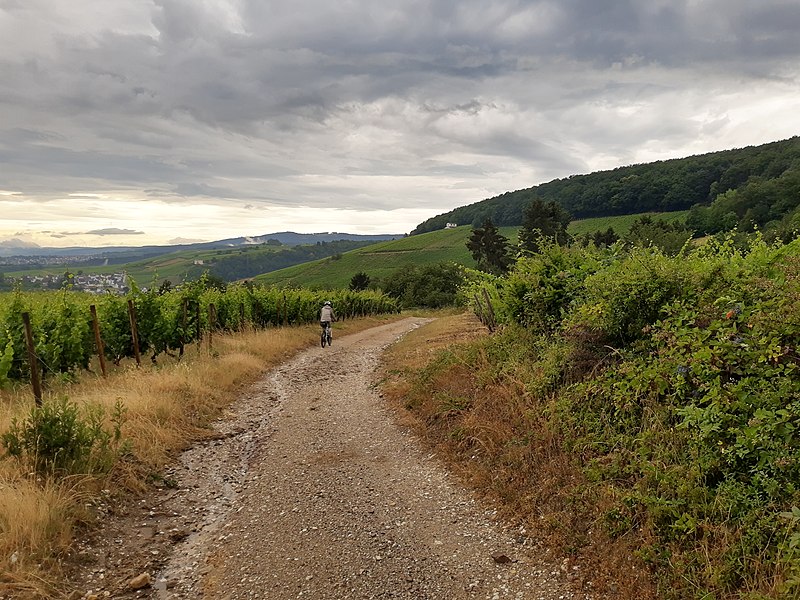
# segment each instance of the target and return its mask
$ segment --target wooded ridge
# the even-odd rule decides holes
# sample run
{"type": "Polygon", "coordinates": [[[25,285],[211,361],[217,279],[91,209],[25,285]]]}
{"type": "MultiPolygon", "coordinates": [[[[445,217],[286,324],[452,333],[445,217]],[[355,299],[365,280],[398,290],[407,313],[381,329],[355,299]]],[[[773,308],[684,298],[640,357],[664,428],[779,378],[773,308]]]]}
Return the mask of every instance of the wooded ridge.
{"type": "Polygon", "coordinates": [[[720,195],[758,181],[775,180],[798,169],[800,162],[800,137],[766,144],[644,164],[633,165],[555,180],[525,189],[509,192],[444,213],[423,222],[410,233],[417,234],[444,228],[447,223],[478,226],[488,217],[498,226],[521,225],[523,209],[535,198],[555,202],[577,219],[638,213],[650,211],[663,212],[686,210],[696,205],[709,205],[720,195]]]}

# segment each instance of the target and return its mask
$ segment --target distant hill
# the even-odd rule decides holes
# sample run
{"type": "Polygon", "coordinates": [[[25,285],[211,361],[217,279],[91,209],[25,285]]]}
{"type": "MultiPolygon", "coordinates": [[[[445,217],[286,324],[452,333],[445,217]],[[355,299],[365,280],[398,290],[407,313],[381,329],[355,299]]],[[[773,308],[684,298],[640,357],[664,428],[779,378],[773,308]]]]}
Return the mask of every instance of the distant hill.
{"type": "Polygon", "coordinates": [[[231,241],[242,240],[251,240],[249,243],[254,243],[252,240],[261,240],[255,243],[263,243],[269,240],[277,240],[283,244],[292,246],[310,244],[315,244],[319,242],[330,242],[343,240],[365,242],[378,242],[402,238],[405,234],[385,234],[367,235],[333,232],[327,232],[307,234],[303,234],[291,232],[279,232],[260,236],[257,238],[236,238],[231,241]]]}
{"type": "MultiPolygon", "coordinates": [[[[371,245],[342,254],[311,262],[304,263],[255,277],[252,281],[269,285],[292,286],[332,289],[347,287],[353,275],[359,272],[365,272],[375,284],[393,275],[398,269],[414,265],[419,266],[447,261],[473,268],[478,267],[465,246],[473,228],[467,226],[460,226],[452,229],[443,229],[371,245]]],[[[587,234],[612,228],[619,234],[627,233],[635,219],[641,215],[612,216],[573,221],[568,228],[568,232],[573,235],[587,234]]],[[[654,218],[669,221],[684,220],[688,214],[684,211],[672,213],[647,213],[654,218]]],[[[513,244],[517,244],[519,226],[500,227],[501,233],[513,244]]]]}
{"type": "Polygon", "coordinates": [[[204,248],[196,248],[201,245],[162,247],[168,250],[151,255],[141,249],[122,250],[102,256],[86,255],[8,257],[0,260],[0,283],[6,275],[5,287],[9,287],[14,279],[44,276],[61,276],[67,271],[78,274],[106,275],[124,271],[140,285],[149,285],[155,280],[159,283],[167,279],[174,284],[197,278],[207,272],[226,281],[245,279],[293,265],[347,252],[354,249],[374,244],[373,238],[384,238],[387,236],[362,236],[351,234],[296,234],[288,232],[257,238],[241,238],[206,244],[204,248]],[[342,235],[357,238],[326,240],[331,237],[336,238],[342,235]],[[247,243],[229,243],[238,241],[247,239],[247,243]],[[294,244],[280,243],[280,238],[294,244]],[[318,240],[313,243],[306,243],[310,240],[318,240]]]}
{"type": "Polygon", "coordinates": [[[214,241],[189,244],[134,246],[96,247],[69,247],[65,248],[45,247],[15,239],[0,242],[0,257],[23,256],[63,256],[95,256],[110,260],[115,265],[183,250],[189,251],[219,249],[264,244],[273,240],[289,246],[346,240],[351,241],[376,242],[403,237],[403,234],[389,234],[367,235],[333,232],[328,232],[305,234],[285,231],[255,236],[245,236],[214,241]]]}
{"type": "MultiPolygon", "coordinates": [[[[298,265],[256,277],[253,282],[286,286],[299,286],[315,288],[346,288],[354,274],[364,270],[374,282],[391,276],[398,268],[414,265],[418,266],[445,261],[450,261],[474,267],[475,263],[465,245],[471,229],[467,227],[458,227],[370,245],[341,255],[298,265]]],[[[505,228],[503,234],[516,238],[516,228],[505,228]]]]}
{"type": "MultiPolygon", "coordinates": [[[[629,166],[556,180],[529,188],[510,192],[462,207],[426,220],[413,230],[411,234],[419,234],[444,228],[447,223],[479,226],[487,216],[498,226],[521,225],[523,208],[535,197],[558,203],[576,219],[650,212],[666,212],[687,210],[696,205],[708,205],[724,192],[744,187],[748,182],[780,179],[788,172],[800,170],[800,136],[762,145],[710,153],[690,157],[629,166]]],[[[783,215],[769,215],[774,219],[783,215]]],[[[786,192],[791,197],[792,189],[786,192]]]]}

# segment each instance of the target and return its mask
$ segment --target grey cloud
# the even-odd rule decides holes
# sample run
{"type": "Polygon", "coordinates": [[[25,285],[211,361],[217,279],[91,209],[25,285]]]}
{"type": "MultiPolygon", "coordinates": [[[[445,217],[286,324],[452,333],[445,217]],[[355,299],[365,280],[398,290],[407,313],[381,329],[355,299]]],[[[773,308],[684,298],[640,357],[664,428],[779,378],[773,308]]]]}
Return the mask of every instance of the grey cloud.
{"type": "Polygon", "coordinates": [[[184,182],[175,186],[174,193],[181,196],[203,196],[219,198],[235,198],[237,194],[232,190],[227,190],[202,183],[184,182]]]}
{"type": "Polygon", "coordinates": [[[68,231],[64,231],[60,232],[42,232],[47,234],[51,237],[57,239],[61,239],[71,237],[84,236],[88,232],[68,231]]]}
{"type": "Polygon", "coordinates": [[[122,235],[144,235],[144,231],[137,231],[128,229],[112,228],[104,228],[95,230],[87,231],[86,234],[91,235],[105,236],[122,235]]]}
{"type": "Polygon", "coordinates": [[[174,238],[167,241],[167,245],[176,245],[187,244],[200,243],[206,241],[202,239],[196,238],[187,238],[177,237],[179,238],[174,238]]]}
{"type": "Polygon", "coordinates": [[[110,181],[136,183],[161,180],[165,177],[169,178],[177,170],[155,157],[141,157],[118,155],[86,150],[81,151],[62,147],[29,145],[12,149],[0,149],[0,162],[9,167],[15,167],[15,173],[9,177],[12,184],[19,186],[24,183],[23,175],[27,172],[33,172],[42,169],[49,178],[58,175],[68,179],[104,179],[110,181]]]}
{"type": "MultiPolygon", "coordinates": [[[[300,10],[295,0],[202,3],[191,0],[154,0],[153,4],[119,1],[120,12],[103,23],[89,13],[86,24],[49,12],[49,2],[1,4],[39,33],[30,46],[0,55],[0,123],[15,124],[0,130],[0,179],[6,187],[55,194],[95,185],[120,186],[174,203],[198,197],[262,204],[326,206],[331,196],[351,207],[389,207],[390,201],[358,186],[331,185],[331,179],[355,175],[451,177],[454,185],[484,190],[483,180],[511,171],[539,181],[588,169],[593,162],[584,152],[608,154],[621,162],[632,160],[643,143],[658,138],[667,147],[681,148],[700,135],[712,136],[728,123],[724,114],[709,116],[703,124],[693,117],[703,110],[705,90],[727,90],[782,76],[789,87],[798,85],[785,70],[800,54],[800,6],[793,0],[708,0],[701,2],[662,0],[495,0],[409,0],[391,5],[368,2],[305,2],[300,10]],[[699,90],[681,106],[682,90],[699,90]]],[[[411,198],[405,204],[425,207],[428,198],[411,198]]]]}

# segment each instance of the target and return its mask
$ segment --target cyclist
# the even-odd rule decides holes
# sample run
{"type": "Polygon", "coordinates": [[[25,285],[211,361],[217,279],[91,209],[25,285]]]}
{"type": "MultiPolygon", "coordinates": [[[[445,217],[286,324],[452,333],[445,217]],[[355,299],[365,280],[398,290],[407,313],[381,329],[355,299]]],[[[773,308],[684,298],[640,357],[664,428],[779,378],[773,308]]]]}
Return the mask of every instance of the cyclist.
{"type": "Polygon", "coordinates": [[[336,321],[337,318],[333,309],[331,301],[325,301],[320,312],[320,324],[323,330],[328,333],[328,340],[330,340],[330,331],[331,323],[336,321]]]}

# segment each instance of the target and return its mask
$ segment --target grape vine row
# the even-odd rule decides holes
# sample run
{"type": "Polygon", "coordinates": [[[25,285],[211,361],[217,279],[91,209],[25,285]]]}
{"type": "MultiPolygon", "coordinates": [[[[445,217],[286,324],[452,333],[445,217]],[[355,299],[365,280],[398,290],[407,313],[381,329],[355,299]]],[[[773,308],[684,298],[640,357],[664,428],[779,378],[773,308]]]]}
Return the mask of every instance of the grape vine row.
{"type": "Polygon", "coordinates": [[[340,318],[349,318],[399,312],[398,302],[382,293],[373,291],[313,291],[305,289],[264,288],[246,285],[231,285],[224,291],[211,287],[202,279],[175,290],[141,290],[134,285],[131,292],[124,296],[109,295],[95,296],[66,289],[58,292],[17,292],[0,294],[0,388],[12,381],[24,380],[29,376],[22,313],[29,313],[33,332],[35,351],[45,377],[73,373],[88,368],[92,357],[97,354],[89,305],[95,305],[105,357],[116,364],[134,356],[134,345],[128,304],[130,300],[135,310],[139,352],[154,361],[163,353],[182,354],[185,345],[195,342],[211,331],[232,332],[278,326],[298,325],[316,322],[322,301],[331,300],[340,318]]]}

